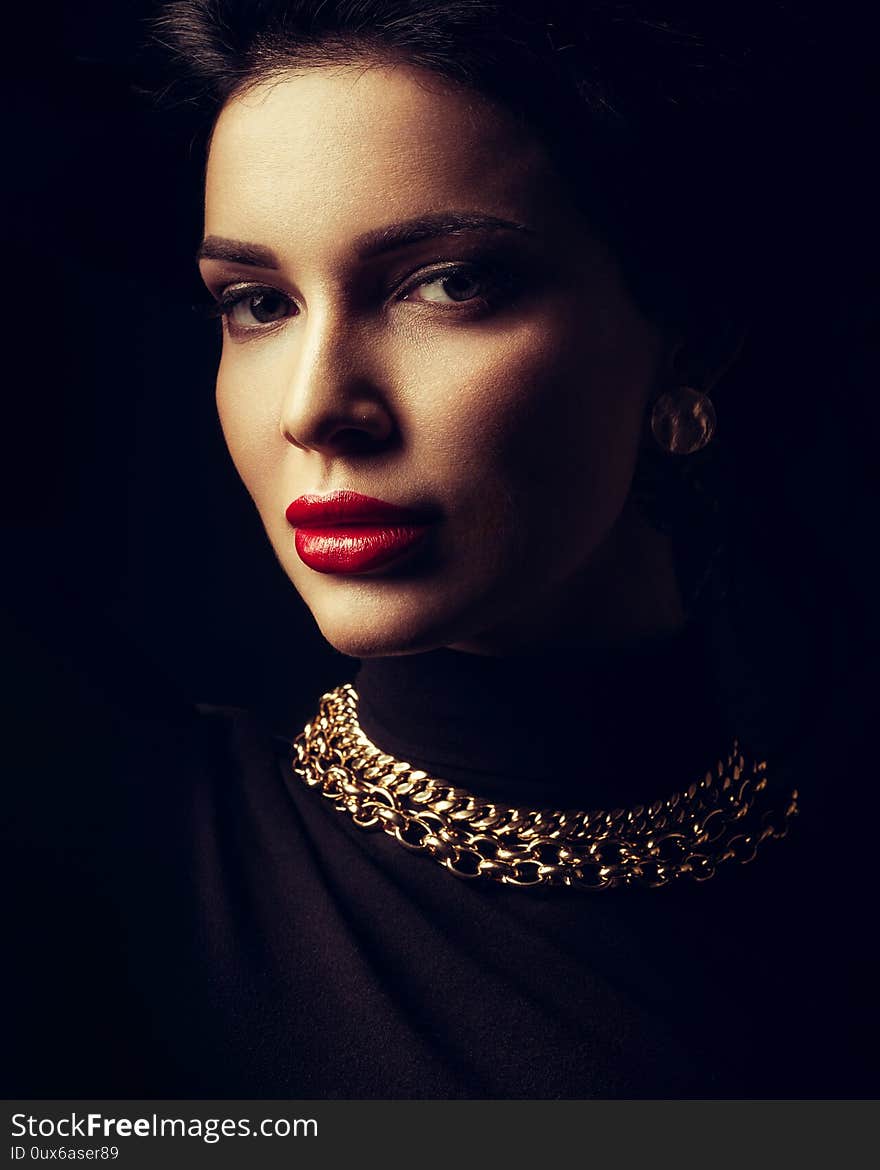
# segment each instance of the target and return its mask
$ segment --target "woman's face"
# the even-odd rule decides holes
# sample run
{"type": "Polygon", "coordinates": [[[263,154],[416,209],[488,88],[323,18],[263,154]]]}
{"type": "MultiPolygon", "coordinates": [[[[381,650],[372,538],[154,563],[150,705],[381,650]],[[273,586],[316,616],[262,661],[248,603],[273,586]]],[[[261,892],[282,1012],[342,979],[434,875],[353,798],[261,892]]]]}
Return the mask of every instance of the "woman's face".
{"type": "Polygon", "coordinates": [[[648,399],[666,351],[657,329],[639,313],[610,254],[574,207],[541,148],[506,112],[415,68],[374,64],[297,70],[228,103],[218,119],[209,155],[201,271],[211,293],[227,302],[216,400],[231,457],[258,510],[278,559],[332,646],[356,658],[448,647],[489,653],[519,642],[571,610],[572,598],[600,564],[624,509],[648,399]],[[413,511],[412,516],[318,513],[310,498],[287,515],[293,500],[351,492],[413,511]]]}

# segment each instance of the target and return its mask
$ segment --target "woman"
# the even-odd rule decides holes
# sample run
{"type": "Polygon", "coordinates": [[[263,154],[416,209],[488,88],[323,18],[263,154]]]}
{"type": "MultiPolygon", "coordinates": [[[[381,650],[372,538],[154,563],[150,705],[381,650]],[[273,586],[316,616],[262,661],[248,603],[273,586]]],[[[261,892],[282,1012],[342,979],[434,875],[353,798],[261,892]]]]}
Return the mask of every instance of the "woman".
{"type": "Polygon", "coordinates": [[[798,634],[823,601],[764,567],[757,511],[775,506],[772,490],[742,499],[743,462],[761,450],[737,396],[755,404],[791,340],[775,313],[781,288],[792,292],[790,240],[778,236],[782,187],[754,189],[755,168],[769,166],[788,107],[774,88],[779,46],[769,25],[756,41],[731,18],[707,31],[690,15],[612,7],[469,2],[241,4],[191,0],[166,6],[159,26],[211,108],[199,269],[224,329],[216,398],[227,446],[282,567],[331,646],[358,663],[298,726],[271,724],[252,711],[182,706],[121,733],[126,766],[119,855],[109,850],[110,915],[127,958],[119,993],[134,1034],[115,1051],[116,1073],[137,1094],[171,1097],[781,1097],[870,1095],[870,947],[858,941],[859,902],[840,906],[814,860],[855,882],[864,854],[828,832],[842,738],[854,752],[860,725],[843,700],[842,633],[824,613],[809,646],[798,634]]]}

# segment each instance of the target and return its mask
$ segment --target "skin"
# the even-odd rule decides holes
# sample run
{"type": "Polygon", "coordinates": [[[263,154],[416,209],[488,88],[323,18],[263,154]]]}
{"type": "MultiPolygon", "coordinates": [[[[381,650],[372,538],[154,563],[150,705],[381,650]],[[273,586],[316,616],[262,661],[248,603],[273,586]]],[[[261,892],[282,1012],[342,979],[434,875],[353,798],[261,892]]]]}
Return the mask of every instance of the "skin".
{"type": "Polygon", "coordinates": [[[411,653],[443,646],[480,654],[526,653],[557,645],[624,645],[667,634],[685,619],[666,539],[642,523],[627,497],[650,400],[666,388],[675,344],[639,312],[614,258],[577,210],[540,145],[503,110],[416,67],[375,62],[294,70],[227,102],[215,127],[206,171],[205,234],[271,249],[278,269],[204,258],[200,270],[211,293],[262,291],[266,301],[242,301],[226,318],[216,401],[230,455],[259,512],[275,554],[328,641],[340,652],[357,657],[411,653]],[[442,513],[427,542],[399,561],[360,576],[317,572],[299,560],[284,508],[302,493],[324,494],[344,488],[401,505],[431,504],[442,513]],[[527,226],[528,231],[457,232],[362,259],[355,243],[362,233],[449,209],[495,216],[527,226]]]}

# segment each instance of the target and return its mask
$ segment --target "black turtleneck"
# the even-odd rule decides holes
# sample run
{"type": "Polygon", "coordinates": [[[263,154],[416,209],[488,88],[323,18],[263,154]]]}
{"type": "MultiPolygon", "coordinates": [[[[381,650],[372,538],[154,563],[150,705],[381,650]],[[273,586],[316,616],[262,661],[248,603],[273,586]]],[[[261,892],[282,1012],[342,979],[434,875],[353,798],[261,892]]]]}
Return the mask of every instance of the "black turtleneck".
{"type": "MultiPolygon", "coordinates": [[[[802,810],[787,840],[767,844],[750,866],[729,866],[707,883],[629,890],[526,889],[458,877],[384,833],[363,831],[294,773],[291,740],[318,706],[282,722],[242,708],[192,708],[152,681],[146,696],[138,663],[95,659],[80,685],[69,662],[60,669],[58,694],[41,713],[49,727],[76,729],[66,757],[34,735],[22,755],[22,781],[34,795],[12,854],[22,919],[14,931],[21,1042],[8,1059],[16,1097],[288,1098],[804,1097],[877,1096],[875,875],[870,846],[876,820],[856,782],[862,760],[853,706],[842,693],[825,721],[798,729],[794,750],[776,764],[781,782],[798,784],[802,810]],[[71,786],[70,751],[89,765],[71,786]]],[[[383,749],[457,785],[522,804],[592,807],[636,803],[671,793],[703,775],[741,729],[729,720],[700,631],[693,628],[635,651],[493,659],[448,650],[344,664],[337,682],[356,682],[365,732],[383,749]]]]}

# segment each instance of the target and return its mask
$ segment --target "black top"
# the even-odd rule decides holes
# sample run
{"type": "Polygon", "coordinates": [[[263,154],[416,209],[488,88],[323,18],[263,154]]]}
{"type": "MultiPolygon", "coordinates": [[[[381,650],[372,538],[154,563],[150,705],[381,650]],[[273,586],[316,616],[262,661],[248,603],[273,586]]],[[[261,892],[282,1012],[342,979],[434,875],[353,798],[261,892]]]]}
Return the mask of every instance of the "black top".
{"type": "MultiPolygon", "coordinates": [[[[136,665],[120,681],[126,655],[95,663],[57,665],[71,708],[47,713],[40,735],[29,737],[12,782],[41,785],[40,799],[22,804],[13,860],[21,921],[13,953],[22,1039],[11,1063],[10,1096],[308,1098],[862,1097],[878,1095],[873,819],[859,775],[868,758],[861,676],[827,694],[772,767],[800,789],[802,812],[785,841],[767,843],[751,865],[725,867],[707,884],[596,893],[566,889],[525,889],[461,879],[383,834],[362,831],[292,772],[290,740],[303,726],[235,708],[191,707],[136,665]],[[94,763],[93,780],[77,764],[85,751],[94,763]]],[[[383,749],[456,784],[515,803],[588,808],[651,800],[687,786],[725,753],[736,730],[722,710],[700,629],[693,628],[635,651],[493,659],[447,650],[350,664],[366,733],[383,749]]]]}

